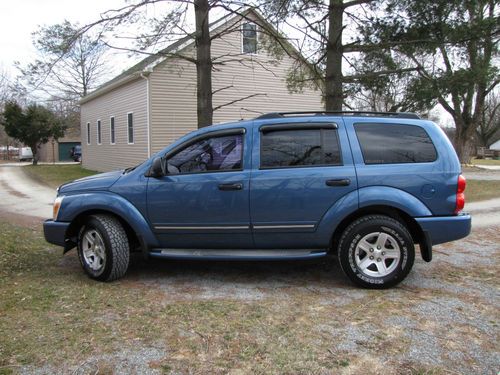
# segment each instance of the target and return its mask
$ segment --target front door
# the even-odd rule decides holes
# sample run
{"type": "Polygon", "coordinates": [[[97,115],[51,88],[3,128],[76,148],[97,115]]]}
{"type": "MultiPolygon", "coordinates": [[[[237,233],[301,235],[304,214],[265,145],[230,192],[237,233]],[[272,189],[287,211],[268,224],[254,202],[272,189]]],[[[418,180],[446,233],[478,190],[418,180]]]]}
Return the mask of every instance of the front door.
{"type": "Polygon", "coordinates": [[[254,146],[253,161],[254,167],[251,182],[251,216],[255,244],[257,248],[300,248],[309,249],[314,248],[323,249],[329,245],[327,241],[323,244],[315,232],[324,214],[341,198],[356,189],[357,183],[355,171],[349,147],[340,148],[340,145],[348,145],[348,138],[340,118],[335,122],[295,123],[274,124],[254,129],[254,139],[260,142],[254,146]]]}
{"type": "Polygon", "coordinates": [[[192,139],[165,156],[169,174],[160,178],[149,178],[148,187],[148,207],[149,219],[163,248],[204,249],[219,248],[249,248],[253,247],[249,215],[249,184],[250,156],[245,158],[246,149],[251,149],[250,138],[245,135],[245,128],[210,132],[192,139]]]}

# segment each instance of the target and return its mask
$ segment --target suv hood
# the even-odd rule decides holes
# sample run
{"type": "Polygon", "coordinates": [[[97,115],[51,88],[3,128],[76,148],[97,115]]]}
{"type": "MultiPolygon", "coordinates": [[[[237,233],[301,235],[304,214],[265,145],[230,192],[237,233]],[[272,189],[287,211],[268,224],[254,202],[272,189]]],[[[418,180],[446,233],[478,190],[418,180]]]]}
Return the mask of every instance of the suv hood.
{"type": "Polygon", "coordinates": [[[104,190],[110,188],[123,174],[123,169],[118,171],[108,172],[95,175],[75,180],[71,182],[64,184],[59,187],[59,194],[62,194],[75,191],[90,190],[104,190]]]}

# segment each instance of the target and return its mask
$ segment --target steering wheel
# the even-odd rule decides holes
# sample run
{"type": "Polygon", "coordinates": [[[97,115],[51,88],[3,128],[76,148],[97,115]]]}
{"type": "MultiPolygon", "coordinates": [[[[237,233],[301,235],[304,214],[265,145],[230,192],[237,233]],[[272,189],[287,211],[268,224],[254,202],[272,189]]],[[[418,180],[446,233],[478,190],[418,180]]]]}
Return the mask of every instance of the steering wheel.
{"type": "Polygon", "coordinates": [[[209,163],[211,162],[212,158],[212,157],[208,152],[204,152],[196,157],[195,159],[195,163],[198,165],[200,170],[204,171],[208,170],[209,163]]]}

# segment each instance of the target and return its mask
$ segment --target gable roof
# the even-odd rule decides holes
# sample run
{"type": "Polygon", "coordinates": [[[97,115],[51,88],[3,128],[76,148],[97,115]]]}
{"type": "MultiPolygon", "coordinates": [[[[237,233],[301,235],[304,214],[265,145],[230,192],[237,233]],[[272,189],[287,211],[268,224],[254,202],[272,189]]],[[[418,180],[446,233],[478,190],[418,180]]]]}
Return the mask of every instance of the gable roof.
{"type": "MultiPolygon", "coordinates": [[[[147,57],[102,85],[95,90],[84,97],[80,101],[81,105],[96,98],[114,89],[139,78],[149,75],[156,66],[163,62],[174,54],[194,44],[194,33],[187,35],[158,52],[147,57]]],[[[250,14],[254,15],[262,25],[265,24],[267,29],[279,35],[279,32],[268,21],[252,8],[247,8],[246,10],[234,14],[230,13],[213,22],[208,26],[211,33],[225,22],[229,22],[236,18],[246,18],[250,14]]],[[[308,64],[309,64],[290,42],[284,38],[283,43],[308,64]]]]}

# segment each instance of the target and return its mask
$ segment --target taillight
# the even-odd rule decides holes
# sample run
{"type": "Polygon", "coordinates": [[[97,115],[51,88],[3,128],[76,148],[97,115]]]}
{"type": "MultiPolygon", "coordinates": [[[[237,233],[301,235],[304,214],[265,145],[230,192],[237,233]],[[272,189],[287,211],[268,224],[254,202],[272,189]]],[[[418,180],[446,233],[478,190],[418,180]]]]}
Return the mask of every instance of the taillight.
{"type": "Polygon", "coordinates": [[[458,177],[457,188],[456,201],[455,214],[457,214],[461,211],[462,211],[465,205],[465,196],[464,192],[466,188],[466,180],[464,176],[463,175],[459,175],[458,177]]]}

